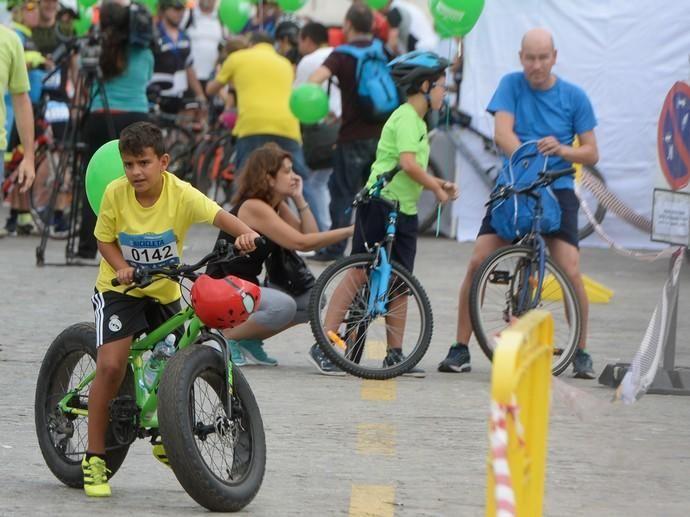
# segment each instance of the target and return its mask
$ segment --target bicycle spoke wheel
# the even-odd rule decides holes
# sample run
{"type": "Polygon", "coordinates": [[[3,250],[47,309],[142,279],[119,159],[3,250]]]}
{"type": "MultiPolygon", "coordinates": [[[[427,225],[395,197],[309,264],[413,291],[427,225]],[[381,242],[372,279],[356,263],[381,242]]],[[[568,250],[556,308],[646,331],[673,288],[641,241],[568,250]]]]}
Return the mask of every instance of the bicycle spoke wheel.
{"type": "Polygon", "coordinates": [[[310,320],[313,334],[318,344],[332,361],[345,371],[359,377],[373,379],[386,379],[400,375],[408,371],[421,360],[429,346],[433,325],[431,306],[426,293],[416,278],[397,263],[392,263],[392,274],[385,296],[387,302],[382,315],[371,311],[372,305],[370,298],[372,287],[372,262],[375,257],[371,254],[358,254],[346,258],[329,266],[318,279],[313,289],[310,304],[310,320]],[[389,348],[401,348],[404,355],[400,362],[392,362],[387,356],[389,348]]]}
{"type": "Polygon", "coordinates": [[[571,283],[559,267],[548,257],[546,258],[544,278],[540,297],[537,291],[538,279],[538,266],[534,258],[535,253],[531,248],[520,246],[510,246],[499,250],[486,259],[475,274],[470,293],[470,314],[475,335],[480,346],[487,357],[492,359],[497,340],[503,330],[532,307],[549,311],[554,319],[554,350],[552,373],[557,376],[564,371],[570,363],[576,351],[581,331],[580,308],[571,283]],[[540,299],[534,301],[535,296],[540,299]]]}
{"type": "Polygon", "coordinates": [[[46,225],[56,224],[47,235],[54,239],[67,239],[70,235],[69,229],[65,228],[69,221],[72,197],[71,186],[71,175],[68,170],[69,165],[67,159],[61,159],[59,164],[55,164],[55,158],[46,146],[42,144],[36,152],[36,177],[30,189],[29,199],[32,219],[38,230],[42,232],[46,225]],[[55,217],[55,210],[62,210],[62,220],[59,224],[55,217]],[[58,191],[55,198],[55,206],[50,207],[51,199],[56,188],[58,191]],[[58,174],[58,166],[63,168],[62,174],[58,174]],[[60,185],[55,183],[61,177],[60,185]],[[51,220],[47,221],[50,213],[51,220]]]}
{"type": "Polygon", "coordinates": [[[170,464],[176,476],[189,495],[201,505],[212,511],[238,511],[252,501],[261,486],[265,468],[265,440],[262,420],[257,403],[246,380],[238,368],[233,368],[233,391],[230,417],[226,411],[227,393],[222,355],[209,346],[194,345],[179,352],[169,361],[163,374],[159,391],[159,417],[160,431],[170,464]]]}
{"type": "MultiPolygon", "coordinates": [[[[36,388],[35,403],[35,417],[36,431],[40,448],[46,463],[55,476],[68,486],[78,488],[83,487],[83,476],[80,465],[88,444],[87,429],[88,417],[64,413],[57,406],[58,402],[73,388],[95,369],[96,347],[95,349],[96,336],[93,324],[82,323],[71,326],[64,331],[53,341],[42,363],[36,388]]],[[[129,445],[117,445],[109,428],[106,438],[106,462],[112,477],[117,471],[126,457],[129,445]]],[[[88,409],[88,387],[68,403],[70,407],[84,410],[88,409]]],[[[133,382],[130,369],[119,392],[120,396],[131,395],[133,391],[133,382]]]]}
{"type": "MultiPolygon", "coordinates": [[[[605,206],[601,204],[593,192],[583,186],[580,178],[580,189],[579,194],[592,212],[595,220],[600,225],[606,214],[607,210],[605,206]]],[[[578,238],[580,241],[586,238],[594,232],[594,227],[582,208],[578,212],[578,238]]],[[[593,176],[605,186],[605,181],[599,170],[592,166],[585,166],[586,173],[593,176]]]]}

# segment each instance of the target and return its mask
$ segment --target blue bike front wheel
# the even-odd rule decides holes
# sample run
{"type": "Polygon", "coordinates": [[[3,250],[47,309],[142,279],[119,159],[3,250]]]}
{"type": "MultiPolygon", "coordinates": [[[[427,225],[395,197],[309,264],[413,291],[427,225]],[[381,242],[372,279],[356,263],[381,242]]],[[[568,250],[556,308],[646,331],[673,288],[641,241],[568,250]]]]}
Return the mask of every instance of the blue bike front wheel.
{"type": "MultiPolygon", "coordinates": [[[[397,262],[391,262],[392,270],[387,286],[379,291],[376,287],[376,255],[364,253],[350,256],[331,264],[319,277],[312,291],[310,303],[310,323],[317,343],[331,361],[346,372],[359,377],[369,379],[388,379],[410,372],[423,357],[429,346],[433,328],[433,316],[428,296],[417,279],[397,262]],[[383,301],[384,311],[376,310],[380,305],[375,301],[383,301]],[[371,291],[378,291],[382,296],[377,300],[371,291]]],[[[418,369],[414,369],[415,376],[422,376],[418,369]]]]}

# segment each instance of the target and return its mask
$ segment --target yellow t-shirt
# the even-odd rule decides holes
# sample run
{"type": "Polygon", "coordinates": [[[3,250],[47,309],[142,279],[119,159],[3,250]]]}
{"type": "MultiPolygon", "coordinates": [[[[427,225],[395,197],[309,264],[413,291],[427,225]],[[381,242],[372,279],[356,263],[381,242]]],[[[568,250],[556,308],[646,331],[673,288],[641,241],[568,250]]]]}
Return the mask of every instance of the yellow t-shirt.
{"type": "Polygon", "coordinates": [[[291,63],[285,58],[276,53],[269,43],[259,43],[250,48],[233,52],[224,62],[215,80],[224,84],[232,82],[237,93],[238,105],[238,121],[232,133],[239,137],[264,134],[281,136],[301,142],[301,137],[299,123],[290,110],[289,103],[294,77],[294,71],[291,63]]]}
{"type": "MultiPolygon", "coordinates": [[[[136,199],[134,189],[125,177],[112,181],[105,190],[94,234],[99,241],[110,243],[116,241],[128,263],[133,266],[150,267],[179,264],[182,257],[184,240],[191,225],[197,223],[212,224],[221,207],[192,186],[166,171],[163,175],[163,189],[159,198],[152,207],[142,207],[136,199]]],[[[154,282],[144,289],[132,289],[127,294],[136,297],[149,297],[157,299],[164,304],[170,303],[180,298],[181,294],[179,284],[171,280],[163,279],[154,282]]],[[[96,285],[98,292],[110,291],[123,292],[128,286],[112,287],[111,280],[116,277],[116,272],[106,260],[102,258],[96,285]]]]}
{"type": "Polygon", "coordinates": [[[5,125],[6,125],[6,117],[5,94],[8,93],[12,95],[28,92],[30,87],[22,43],[16,33],[12,30],[6,27],[0,25],[0,152],[5,151],[7,145],[5,125]]]}

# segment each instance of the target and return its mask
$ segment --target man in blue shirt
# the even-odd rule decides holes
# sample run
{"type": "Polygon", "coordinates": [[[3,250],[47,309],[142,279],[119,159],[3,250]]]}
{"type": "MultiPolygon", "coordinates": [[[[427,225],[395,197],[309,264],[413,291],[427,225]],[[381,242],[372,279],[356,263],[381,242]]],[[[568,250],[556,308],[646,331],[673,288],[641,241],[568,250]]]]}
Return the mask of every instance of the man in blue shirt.
{"type": "MultiPolygon", "coordinates": [[[[598,160],[598,151],[594,129],[596,121],[590,101],[582,89],[551,73],[557,56],[552,36],[547,30],[537,28],[527,32],[523,38],[519,56],[524,71],[507,74],[503,77],[487,108],[495,117],[495,140],[505,157],[509,157],[525,141],[538,140],[537,149],[549,158],[548,169],[555,170],[570,167],[573,162],[593,166],[598,160]],[[576,135],[580,144],[577,148],[573,146],[576,135]]],[[[588,303],[580,271],[578,241],[577,214],[579,203],[573,189],[573,179],[569,176],[555,180],[553,188],[562,210],[561,227],[556,233],[545,235],[552,258],[565,272],[574,286],[582,311],[582,330],[578,350],[573,364],[575,377],[591,379],[595,376],[590,355],[585,351],[588,315],[588,303]]],[[[460,289],[456,340],[438,369],[443,372],[467,372],[471,370],[468,343],[473,331],[469,313],[469,294],[473,277],[482,262],[491,252],[510,243],[497,236],[491,225],[490,209],[483,220],[467,271],[460,289]]]]}

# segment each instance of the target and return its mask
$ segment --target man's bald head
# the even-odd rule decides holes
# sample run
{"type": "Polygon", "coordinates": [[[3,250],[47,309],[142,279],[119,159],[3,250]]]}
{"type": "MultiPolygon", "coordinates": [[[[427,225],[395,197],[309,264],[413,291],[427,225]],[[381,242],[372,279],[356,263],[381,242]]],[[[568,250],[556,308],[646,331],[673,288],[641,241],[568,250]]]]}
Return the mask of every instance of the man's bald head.
{"type": "Polygon", "coordinates": [[[525,33],[521,42],[521,50],[530,49],[549,50],[553,51],[555,48],[553,37],[551,33],[547,30],[542,28],[534,28],[525,33]]]}
{"type": "Polygon", "coordinates": [[[551,70],[556,61],[556,57],[557,53],[554,45],[553,37],[549,31],[541,28],[535,28],[527,32],[522,39],[521,49],[519,53],[520,60],[526,77],[531,87],[536,89],[543,90],[549,89],[555,82],[555,76],[551,74],[551,70]]]}

